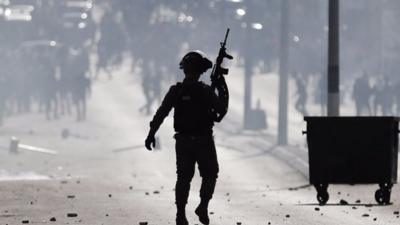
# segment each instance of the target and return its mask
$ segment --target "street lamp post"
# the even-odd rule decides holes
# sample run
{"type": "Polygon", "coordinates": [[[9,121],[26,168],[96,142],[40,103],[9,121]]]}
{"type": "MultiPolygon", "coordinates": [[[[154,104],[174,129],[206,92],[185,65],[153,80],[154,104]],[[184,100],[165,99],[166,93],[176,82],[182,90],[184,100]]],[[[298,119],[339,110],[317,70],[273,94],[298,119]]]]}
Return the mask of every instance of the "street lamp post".
{"type": "Polygon", "coordinates": [[[279,103],[278,136],[278,145],[287,145],[288,141],[288,78],[289,56],[289,4],[289,0],[281,0],[281,34],[280,47],[279,70],[279,103]]]}

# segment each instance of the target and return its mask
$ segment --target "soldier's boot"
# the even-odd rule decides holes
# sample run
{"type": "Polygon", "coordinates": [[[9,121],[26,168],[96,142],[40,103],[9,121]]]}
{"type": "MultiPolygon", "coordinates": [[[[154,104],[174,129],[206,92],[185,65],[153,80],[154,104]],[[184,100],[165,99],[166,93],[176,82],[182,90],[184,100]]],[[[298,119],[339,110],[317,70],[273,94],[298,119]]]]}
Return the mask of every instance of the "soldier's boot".
{"type": "Polygon", "coordinates": [[[180,205],[182,206],[177,206],[176,223],[176,225],[188,225],[188,221],[186,217],[185,210],[185,205],[180,205]]]}
{"type": "Polygon", "coordinates": [[[208,214],[208,202],[210,201],[202,200],[201,201],[201,202],[197,208],[196,208],[195,212],[199,219],[199,220],[202,224],[209,225],[210,221],[208,214]]]}
{"type": "Polygon", "coordinates": [[[176,220],[176,225],[189,225],[188,221],[185,215],[177,215],[176,220]]]}

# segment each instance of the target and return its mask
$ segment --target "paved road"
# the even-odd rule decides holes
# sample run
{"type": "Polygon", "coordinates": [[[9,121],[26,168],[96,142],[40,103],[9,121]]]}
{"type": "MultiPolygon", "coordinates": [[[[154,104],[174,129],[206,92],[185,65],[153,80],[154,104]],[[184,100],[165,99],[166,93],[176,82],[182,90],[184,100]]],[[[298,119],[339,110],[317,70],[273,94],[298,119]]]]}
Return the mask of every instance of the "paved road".
{"type": "MultiPolygon", "coordinates": [[[[149,224],[160,225],[174,224],[174,207],[175,157],[173,147],[172,119],[167,119],[159,133],[162,147],[161,151],[149,152],[142,148],[134,148],[143,143],[150,118],[142,115],[137,111],[144,101],[139,88],[134,81],[135,77],[122,73],[109,82],[101,80],[95,83],[89,109],[90,118],[84,123],[75,123],[71,117],[56,121],[46,122],[38,115],[22,116],[10,119],[0,131],[0,144],[5,148],[0,153],[0,191],[2,202],[0,206],[0,224],[20,224],[25,220],[32,224],[138,224],[145,221],[149,224]],[[10,155],[7,151],[10,136],[17,136],[26,144],[54,149],[58,151],[59,155],[52,155],[23,152],[17,155],[10,155]],[[61,139],[61,130],[67,128],[76,136],[66,139],[61,139]],[[68,217],[68,213],[76,213],[77,217],[68,217]]],[[[373,195],[377,185],[350,186],[338,185],[330,187],[331,200],[327,206],[321,207],[316,204],[315,190],[308,185],[307,151],[305,147],[278,147],[273,144],[275,138],[267,133],[240,132],[240,116],[230,116],[228,124],[218,126],[215,133],[221,170],[215,197],[210,206],[212,225],[227,225],[240,223],[251,225],[278,224],[400,224],[400,219],[394,213],[400,209],[400,189],[395,185],[392,195],[393,205],[383,207],[375,205],[373,195]],[[345,206],[338,204],[342,199],[351,204],[345,206]]],[[[188,208],[188,216],[191,224],[199,224],[193,212],[198,203],[199,178],[197,173],[193,183],[188,208]]],[[[241,115],[233,110],[232,115],[241,115]]],[[[232,104],[239,104],[233,100],[232,104]]]]}

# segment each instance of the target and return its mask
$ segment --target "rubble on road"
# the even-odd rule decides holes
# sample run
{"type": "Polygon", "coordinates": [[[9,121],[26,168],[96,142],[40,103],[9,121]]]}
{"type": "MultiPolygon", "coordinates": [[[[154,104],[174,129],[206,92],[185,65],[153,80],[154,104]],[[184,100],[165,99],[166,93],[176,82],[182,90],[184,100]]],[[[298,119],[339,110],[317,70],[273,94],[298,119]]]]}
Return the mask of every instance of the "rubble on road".
{"type": "Polygon", "coordinates": [[[67,217],[78,217],[78,214],[76,213],[69,213],[68,212],[67,217]]]}

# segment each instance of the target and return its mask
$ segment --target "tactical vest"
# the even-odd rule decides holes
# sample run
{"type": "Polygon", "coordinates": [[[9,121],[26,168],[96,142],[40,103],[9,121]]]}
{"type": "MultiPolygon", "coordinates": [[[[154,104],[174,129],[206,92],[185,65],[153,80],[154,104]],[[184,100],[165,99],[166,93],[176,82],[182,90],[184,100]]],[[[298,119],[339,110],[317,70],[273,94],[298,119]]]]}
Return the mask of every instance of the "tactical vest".
{"type": "Polygon", "coordinates": [[[212,128],[214,123],[211,114],[211,107],[210,102],[206,99],[206,89],[207,87],[204,83],[198,82],[186,84],[187,83],[178,83],[176,86],[176,101],[174,105],[174,127],[176,132],[185,134],[194,135],[206,135],[212,133],[212,128]]]}

